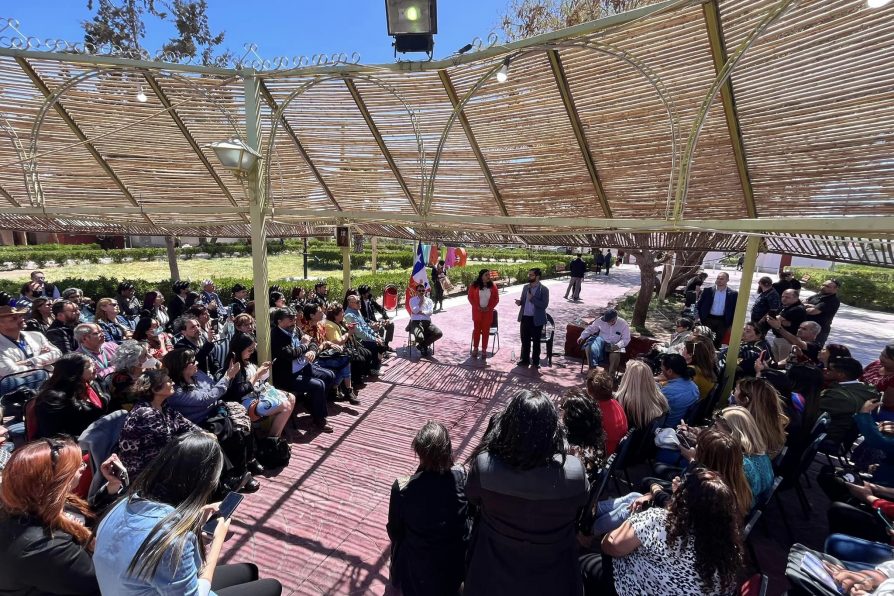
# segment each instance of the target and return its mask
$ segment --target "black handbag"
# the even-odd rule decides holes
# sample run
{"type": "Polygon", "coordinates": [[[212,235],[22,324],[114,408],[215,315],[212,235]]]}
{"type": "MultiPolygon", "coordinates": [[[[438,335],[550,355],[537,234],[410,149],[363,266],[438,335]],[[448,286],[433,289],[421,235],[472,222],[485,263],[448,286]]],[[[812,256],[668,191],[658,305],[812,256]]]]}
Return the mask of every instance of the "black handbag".
{"type": "Polygon", "coordinates": [[[257,441],[255,455],[258,462],[266,469],[273,469],[285,467],[289,464],[291,456],[291,447],[289,443],[280,437],[265,437],[257,441]]]}

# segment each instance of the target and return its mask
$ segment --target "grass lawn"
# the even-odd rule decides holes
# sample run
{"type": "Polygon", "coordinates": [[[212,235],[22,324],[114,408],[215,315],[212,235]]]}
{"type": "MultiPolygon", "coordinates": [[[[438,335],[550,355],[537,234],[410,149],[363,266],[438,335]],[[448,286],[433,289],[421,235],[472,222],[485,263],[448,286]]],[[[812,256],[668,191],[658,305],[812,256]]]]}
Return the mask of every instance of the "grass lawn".
{"type": "MultiPolygon", "coordinates": [[[[95,279],[101,277],[108,277],[122,279],[143,279],[149,281],[160,281],[169,279],[170,273],[167,260],[155,261],[100,264],[83,264],[59,267],[45,268],[48,280],[69,278],[95,279]]],[[[252,277],[252,259],[248,257],[233,258],[178,260],[180,277],[194,281],[209,277],[252,277]]],[[[268,256],[269,279],[274,280],[289,277],[301,277],[303,273],[302,255],[285,254],[268,256]]],[[[309,263],[308,275],[311,280],[322,277],[341,275],[341,270],[323,270],[313,269],[313,259],[309,263]]],[[[17,271],[0,272],[0,278],[24,282],[29,279],[30,271],[17,270],[17,271]]],[[[358,273],[370,272],[365,269],[356,271],[358,273]]]]}

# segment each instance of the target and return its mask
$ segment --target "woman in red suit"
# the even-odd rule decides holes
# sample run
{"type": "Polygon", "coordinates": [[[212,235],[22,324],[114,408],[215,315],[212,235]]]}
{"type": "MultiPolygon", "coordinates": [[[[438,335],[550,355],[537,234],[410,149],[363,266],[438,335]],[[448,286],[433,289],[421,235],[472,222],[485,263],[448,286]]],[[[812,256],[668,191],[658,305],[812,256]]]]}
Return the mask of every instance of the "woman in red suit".
{"type": "Polygon", "coordinates": [[[478,277],[469,289],[468,298],[472,307],[473,329],[472,341],[473,345],[472,358],[477,358],[479,353],[479,338],[482,346],[481,356],[484,361],[487,357],[487,346],[494,314],[494,310],[499,301],[499,293],[498,288],[490,279],[489,270],[483,268],[479,273],[478,277]]]}

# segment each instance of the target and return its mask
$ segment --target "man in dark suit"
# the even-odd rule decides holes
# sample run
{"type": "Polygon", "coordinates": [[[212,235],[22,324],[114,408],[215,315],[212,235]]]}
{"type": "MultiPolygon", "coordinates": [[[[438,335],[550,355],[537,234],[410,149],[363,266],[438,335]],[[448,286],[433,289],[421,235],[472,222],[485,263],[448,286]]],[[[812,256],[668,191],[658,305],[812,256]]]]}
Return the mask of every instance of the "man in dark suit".
{"type": "Polygon", "coordinates": [[[374,299],[371,288],[367,285],[361,285],[358,289],[360,300],[360,311],[362,316],[370,325],[374,329],[382,335],[385,346],[389,352],[395,351],[389,346],[394,334],[394,323],[388,316],[386,310],[379,304],[374,299]],[[377,314],[381,316],[381,320],[377,319],[377,314]]]}
{"type": "Polygon", "coordinates": [[[521,297],[515,301],[519,309],[518,320],[520,324],[521,346],[521,359],[517,362],[517,366],[533,366],[536,370],[540,365],[540,343],[543,327],[547,323],[546,312],[549,302],[549,290],[539,282],[542,274],[540,268],[532,268],[528,273],[529,283],[523,286],[521,297]]]}
{"type": "Polygon", "coordinates": [[[729,276],[727,272],[722,272],[717,276],[714,287],[704,288],[697,304],[697,311],[701,322],[712,330],[715,334],[714,343],[715,347],[719,349],[726,333],[732,323],[735,311],[738,293],[728,287],[729,276]]]}
{"type": "Polygon", "coordinates": [[[330,434],[333,430],[327,422],[328,411],[326,397],[327,392],[325,382],[314,377],[312,363],[316,358],[319,349],[309,336],[304,335],[299,338],[293,335],[296,319],[295,312],[287,308],[277,308],[271,315],[271,354],[273,361],[271,372],[272,382],[276,388],[290,392],[300,398],[304,396],[309,402],[309,407],[314,424],[318,431],[330,434]]]}

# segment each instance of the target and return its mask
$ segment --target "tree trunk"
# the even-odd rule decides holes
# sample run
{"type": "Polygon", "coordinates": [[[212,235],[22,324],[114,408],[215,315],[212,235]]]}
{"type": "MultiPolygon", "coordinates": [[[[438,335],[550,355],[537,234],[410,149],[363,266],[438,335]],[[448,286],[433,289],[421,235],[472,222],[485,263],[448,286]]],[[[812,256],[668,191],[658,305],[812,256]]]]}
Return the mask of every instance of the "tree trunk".
{"type": "Polygon", "coordinates": [[[165,237],[168,260],[172,282],[178,281],[180,278],[176,252],[175,249],[175,244],[174,237],[169,235],[165,237]]]}
{"type": "Polygon", "coordinates": [[[678,287],[685,284],[700,268],[707,253],[702,251],[690,252],[678,253],[676,264],[669,283],[669,292],[672,293],[678,287]]]}
{"type": "MultiPolygon", "coordinates": [[[[635,258],[641,274],[641,286],[634,307],[632,320],[629,324],[634,328],[644,328],[647,317],[649,306],[654,293],[657,277],[655,271],[655,253],[647,248],[639,248],[626,251],[635,258]]],[[[643,247],[647,246],[648,238],[641,239],[637,238],[637,244],[643,247]]]]}

